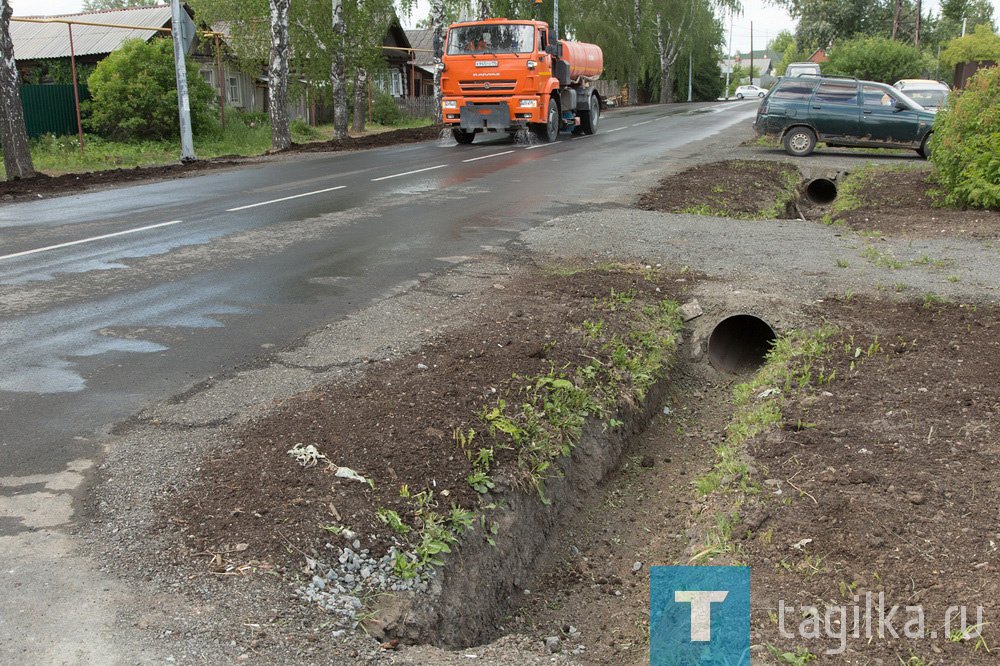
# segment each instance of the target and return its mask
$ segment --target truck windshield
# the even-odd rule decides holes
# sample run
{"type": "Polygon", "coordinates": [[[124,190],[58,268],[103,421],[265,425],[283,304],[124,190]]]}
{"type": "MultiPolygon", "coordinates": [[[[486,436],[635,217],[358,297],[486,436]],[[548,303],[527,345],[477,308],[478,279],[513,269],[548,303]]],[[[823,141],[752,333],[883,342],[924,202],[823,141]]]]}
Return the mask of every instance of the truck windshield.
{"type": "Polygon", "coordinates": [[[534,49],[535,31],[533,26],[522,24],[481,24],[455,27],[448,31],[447,55],[510,54],[517,53],[531,53],[534,49]]]}

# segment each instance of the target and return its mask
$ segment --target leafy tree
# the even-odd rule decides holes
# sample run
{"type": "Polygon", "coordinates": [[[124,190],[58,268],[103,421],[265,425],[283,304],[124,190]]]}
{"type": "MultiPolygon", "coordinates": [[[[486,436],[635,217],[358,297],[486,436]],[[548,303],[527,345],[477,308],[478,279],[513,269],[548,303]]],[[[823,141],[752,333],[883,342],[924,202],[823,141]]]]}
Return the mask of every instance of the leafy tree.
{"type": "Polygon", "coordinates": [[[963,22],[966,23],[967,34],[977,25],[987,25],[993,28],[994,10],[993,5],[987,0],[943,0],[940,4],[941,14],[940,18],[942,37],[949,39],[961,37],[963,22]]]}
{"type": "Polygon", "coordinates": [[[0,139],[7,179],[29,178],[36,175],[28,143],[18,82],[19,78],[15,62],[13,44],[9,31],[9,22],[13,12],[8,0],[1,0],[0,5],[0,139]]]}
{"type": "Polygon", "coordinates": [[[930,159],[934,167],[933,177],[944,189],[944,200],[947,204],[1000,209],[1000,104],[996,104],[996,93],[1000,88],[1000,66],[980,71],[969,80],[965,89],[952,94],[946,107],[936,115],[930,159]]]}
{"type": "Polygon", "coordinates": [[[799,48],[806,49],[826,46],[835,41],[847,40],[859,35],[888,37],[891,32],[894,8],[894,4],[883,0],[775,0],[776,4],[785,7],[793,17],[799,20],[796,30],[796,42],[799,48]]]}
{"type": "Polygon", "coordinates": [[[775,52],[784,54],[787,50],[796,46],[794,34],[787,30],[783,30],[778,33],[778,35],[767,44],[767,49],[772,50],[775,52]]]}
{"type": "MultiPolygon", "coordinates": [[[[89,126],[100,134],[119,140],[136,138],[165,139],[176,135],[179,130],[179,114],[177,102],[176,76],[172,41],[168,39],[155,39],[150,42],[136,39],[125,42],[122,47],[100,62],[88,81],[91,97],[89,126]]],[[[196,134],[214,127],[214,114],[212,106],[217,93],[198,73],[198,65],[189,59],[186,61],[192,128],[196,134]]]]}
{"type": "Polygon", "coordinates": [[[996,35],[988,25],[977,25],[974,30],[965,37],[952,40],[941,54],[940,60],[942,65],[948,68],[953,68],[959,63],[987,60],[1000,61],[1000,36],[996,35]]]}
{"type": "Polygon", "coordinates": [[[902,78],[916,78],[929,68],[929,59],[917,49],[901,42],[885,38],[857,38],[838,45],[830,51],[829,59],[823,68],[827,73],[854,76],[860,79],[891,83],[902,78]]]}

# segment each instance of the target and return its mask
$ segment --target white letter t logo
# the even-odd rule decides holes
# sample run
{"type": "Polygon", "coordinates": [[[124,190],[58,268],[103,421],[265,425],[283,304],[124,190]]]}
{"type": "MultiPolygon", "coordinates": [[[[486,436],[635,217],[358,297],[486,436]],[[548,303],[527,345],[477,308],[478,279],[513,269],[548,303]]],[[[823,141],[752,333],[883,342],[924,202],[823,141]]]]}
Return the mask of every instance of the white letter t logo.
{"type": "Polygon", "coordinates": [[[726,598],[729,591],[675,591],[675,602],[691,603],[691,641],[711,641],[711,613],[710,606],[712,602],[723,602],[726,598]]]}

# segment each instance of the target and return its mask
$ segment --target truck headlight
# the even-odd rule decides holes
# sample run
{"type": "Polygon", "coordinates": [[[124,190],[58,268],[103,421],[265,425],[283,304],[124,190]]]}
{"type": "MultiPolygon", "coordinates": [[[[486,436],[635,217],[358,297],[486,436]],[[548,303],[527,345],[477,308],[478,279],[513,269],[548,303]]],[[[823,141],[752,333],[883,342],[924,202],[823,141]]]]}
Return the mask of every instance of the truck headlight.
{"type": "Polygon", "coordinates": [[[458,108],[458,102],[455,100],[447,100],[443,102],[443,108],[448,109],[454,109],[458,108]]]}
{"type": "Polygon", "coordinates": [[[533,60],[529,59],[526,63],[527,68],[532,70],[536,68],[537,66],[537,62],[533,60]]]}
{"type": "Polygon", "coordinates": [[[522,108],[537,108],[538,104],[538,101],[534,99],[521,99],[518,105],[522,108]]]}

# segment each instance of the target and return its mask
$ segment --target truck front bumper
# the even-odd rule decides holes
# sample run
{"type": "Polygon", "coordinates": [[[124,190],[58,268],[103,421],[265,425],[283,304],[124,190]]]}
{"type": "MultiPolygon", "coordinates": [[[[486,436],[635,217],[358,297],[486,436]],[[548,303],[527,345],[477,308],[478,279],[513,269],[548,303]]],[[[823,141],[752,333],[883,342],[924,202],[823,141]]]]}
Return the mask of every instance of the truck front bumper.
{"type": "Polygon", "coordinates": [[[524,99],[536,100],[534,106],[522,106],[520,97],[499,100],[493,99],[450,99],[446,97],[444,101],[443,116],[445,122],[467,131],[482,130],[497,130],[501,131],[525,126],[529,123],[544,122],[544,110],[539,108],[539,103],[535,97],[525,97],[524,99]],[[454,107],[446,106],[450,102],[455,103],[454,107]]]}

